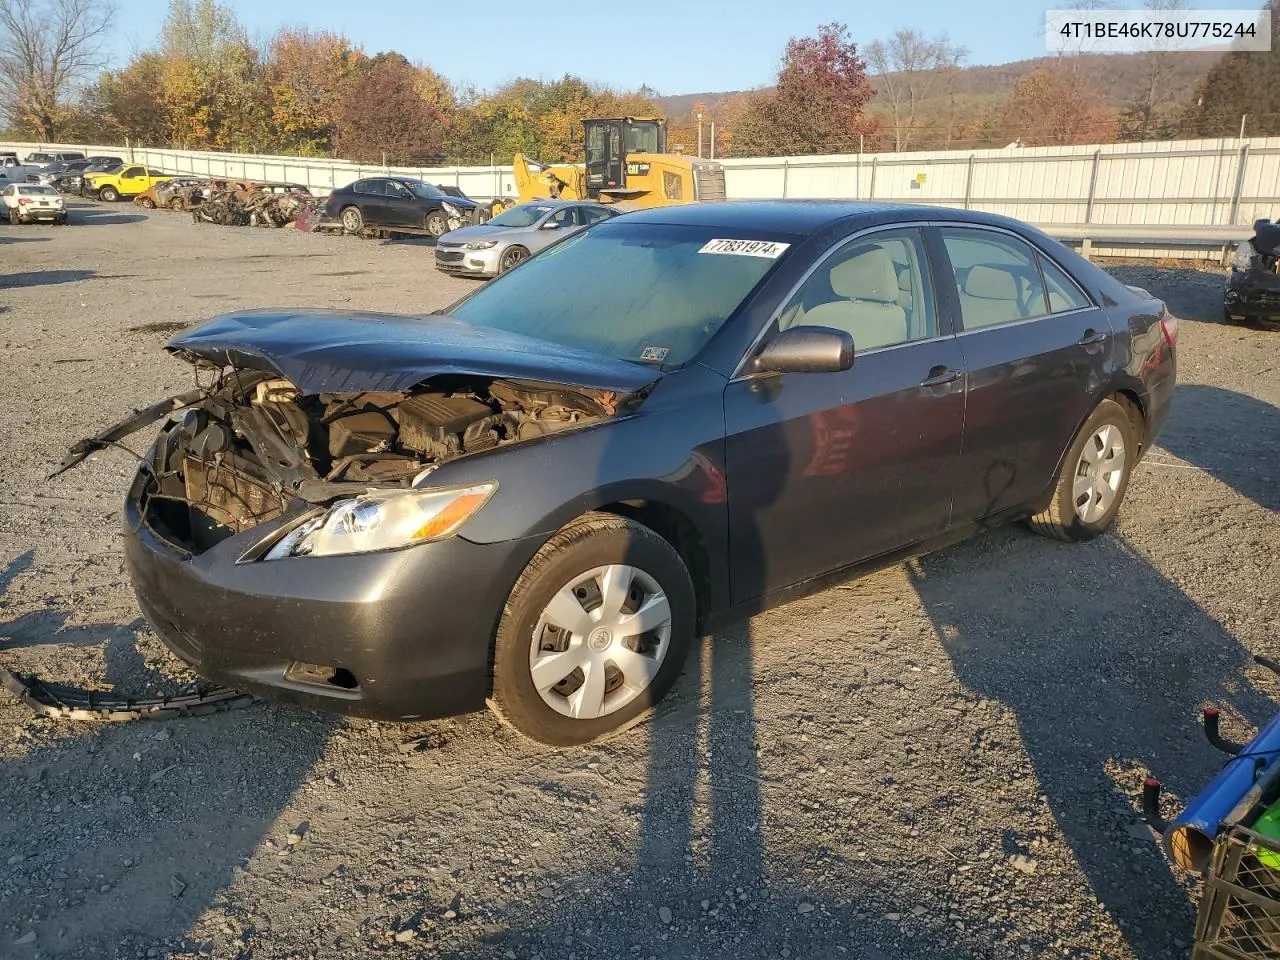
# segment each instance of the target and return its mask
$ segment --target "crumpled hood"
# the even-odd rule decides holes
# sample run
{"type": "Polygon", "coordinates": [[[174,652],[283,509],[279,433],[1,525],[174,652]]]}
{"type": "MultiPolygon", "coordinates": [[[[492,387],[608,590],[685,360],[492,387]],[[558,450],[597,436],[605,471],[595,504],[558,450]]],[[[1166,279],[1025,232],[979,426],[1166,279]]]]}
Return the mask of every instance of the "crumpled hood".
{"type": "Polygon", "coordinates": [[[433,376],[464,375],[543,382],[632,394],[657,379],[660,371],[643,365],[608,358],[517,334],[478,328],[444,315],[419,316],[317,309],[240,311],[215,317],[170,340],[165,349],[178,354],[242,368],[275,371],[307,393],[407,390],[433,376]]]}

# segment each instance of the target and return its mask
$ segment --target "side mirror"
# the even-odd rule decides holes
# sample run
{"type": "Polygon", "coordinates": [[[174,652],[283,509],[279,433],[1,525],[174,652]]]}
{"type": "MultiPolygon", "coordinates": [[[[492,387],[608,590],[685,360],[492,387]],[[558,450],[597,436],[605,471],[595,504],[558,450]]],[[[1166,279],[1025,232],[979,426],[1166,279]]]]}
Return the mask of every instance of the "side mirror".
{"type": "Polygon", "coordinates": [[[804,373],[837,372],[850,369],[854,362],[854,344],[852,336],[847,332],[819,326],[798,326],[782,331],[769,342],[754,360],[753,369],[759,373],[804,373]]]}
{"type": "Polygon", "coordinates": [[[542,225],[541,229],[548,230],[560,229],[560,223],[554,220],[550,220],[542,225]]]}

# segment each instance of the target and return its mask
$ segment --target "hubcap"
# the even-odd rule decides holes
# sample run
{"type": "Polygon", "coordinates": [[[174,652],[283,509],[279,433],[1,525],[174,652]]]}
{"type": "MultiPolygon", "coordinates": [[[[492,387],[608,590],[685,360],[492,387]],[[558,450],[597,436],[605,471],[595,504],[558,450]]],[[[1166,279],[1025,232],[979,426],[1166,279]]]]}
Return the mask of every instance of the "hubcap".
{"type": "Polygon", "coordinates": [[[1096,522],[1107,513],[1116,499],[1124,474],[1126,459],[1123,434],[1118,427],[1106,423],[1085,443],[1075,474],[1073,489],[1074,503],[1077,516],[1086,523],[1096,522]]]}
{"type": "Polygon", "coordinates": [[[343,218],[344,225],[349,231],[354,232],[358,229],[360,224],[358,215],[353,212],[349,211],[343,218]]]}
{"type": "Polygon", "coordinates": [[[661,667],[670,646],[672,617],[668,600],[656,581],[639,568],[617,564],[596,568],[575,578],[556,592],[536,623],[531,640],[530,667],[533,683],[545,703],[560,714],[577,719],[594,719],[623,709],[649,687],[661,667]]]}

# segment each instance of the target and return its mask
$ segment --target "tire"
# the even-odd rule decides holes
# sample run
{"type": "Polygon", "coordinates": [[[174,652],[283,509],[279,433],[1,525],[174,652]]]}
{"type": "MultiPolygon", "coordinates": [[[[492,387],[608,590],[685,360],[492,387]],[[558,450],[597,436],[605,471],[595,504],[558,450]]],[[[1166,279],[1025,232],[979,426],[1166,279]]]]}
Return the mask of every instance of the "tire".
{"type": "Polygon", "coordinates": [[[556,533],[527,564],[506,601],[494,641],[492,710],[526,737],[553,746],[581,745],[636,724],[668,693],[683,667],[695,634],[696,604],[689,572],[673,547],[649,528],[621,517],[594,513],[580,517],[556,533]],[[635,609],[648,610],[654,627],[638,638],[607,629],[635,616],[635,609]],[[631,587],[618,596],[618,614],[598,612],[613,606],[610,584],[631,587]],[[535,681],[535,659],[542,667],[535,681]],[[558,612],[568,626],[555,623],[558,612]],[[582,628],[573,632],[572,620],[582,628]]]}
{"type": "Polygon", "coordinates": [[[119,200],[120,196],[117,190],[109,185],[101,188],[98,194],[98,198],[102,201],[112,203],[119,200]]]}
{"type": "Polygon", "coordinates": [[[344,232],[353,235],[359,235],[364,226],[364,222],[361,212],[357,206],[349,206],[342,209],[339,216],[342,223],[344,232]]]}
{"type": "Polygon", "coordinates": [[[155,209],[157,205],[154,199],[148,198],[141,198],[139,201],[139,205],[147,209],[155,209]]]}
{"type": "Polygon", "coordinates": [[[445,215],[442,211],[434,211],[427,215],[424,222],[424,228],[427,234],[433,237],[440,237],[449,231],[448,221],[445,215]]]}
{"type": "Polygon", "coordinates": [[[1139,450],[1138,432],[1128,407],[1112,399],[1103,399],[1081,428],[1063,460],[1049,506],[1028,521],[1033,530],[1045,536],[1065,541],[1085,541],[1100,535],[1113,523],[1123,499],[1139,450]],[[1108,464],[1115,468],[1107,472],[1108,464]]]}
{"type": "Polygon", "coordinates": [[[527,249],[518,245],[514,245],[504,251],[499,263],[499,274],[504,273],[513,268],[529,257],[529,253],[527,249]]]}
{"type": "Polygon", "coordinates": [[[20,225],[22,222],[21,218],[16,208],[9,208],[8,212],[9,222],[13,225],[20,225]]]}

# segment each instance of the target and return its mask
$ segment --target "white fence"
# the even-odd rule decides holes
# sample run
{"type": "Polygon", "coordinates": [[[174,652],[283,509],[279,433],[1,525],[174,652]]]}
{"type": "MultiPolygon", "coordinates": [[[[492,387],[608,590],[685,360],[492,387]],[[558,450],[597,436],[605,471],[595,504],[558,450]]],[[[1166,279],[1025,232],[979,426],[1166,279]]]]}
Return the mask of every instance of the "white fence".
{"type": "MultiPolygon", "coordinates": [[[[903,201],[962,207],[1009,215],[1043,226],[1107,225],[1213,227],[1246,226],[1259,217],[1280,217],[1280,137],[1200,140],[1085,146],[723,160],[730,199],[794,197],[903,201]]],[[[118,155],[168,172],[232,178],[298,182],[320,195],[365,176],[391,173],[452,185],[479,199],[516,194],[510,166],[411,168],[359,164],[325,159],[67,144],[63,148],[118,155]]],[[[21,157],[43,145],[9,144],[21,157]]],[[[1166,246],[1159,253],[1196,255],[1191,249],[1166,246]]],[[[1115,251],[1142,254],[1137,248],[1115,251]]]]}

